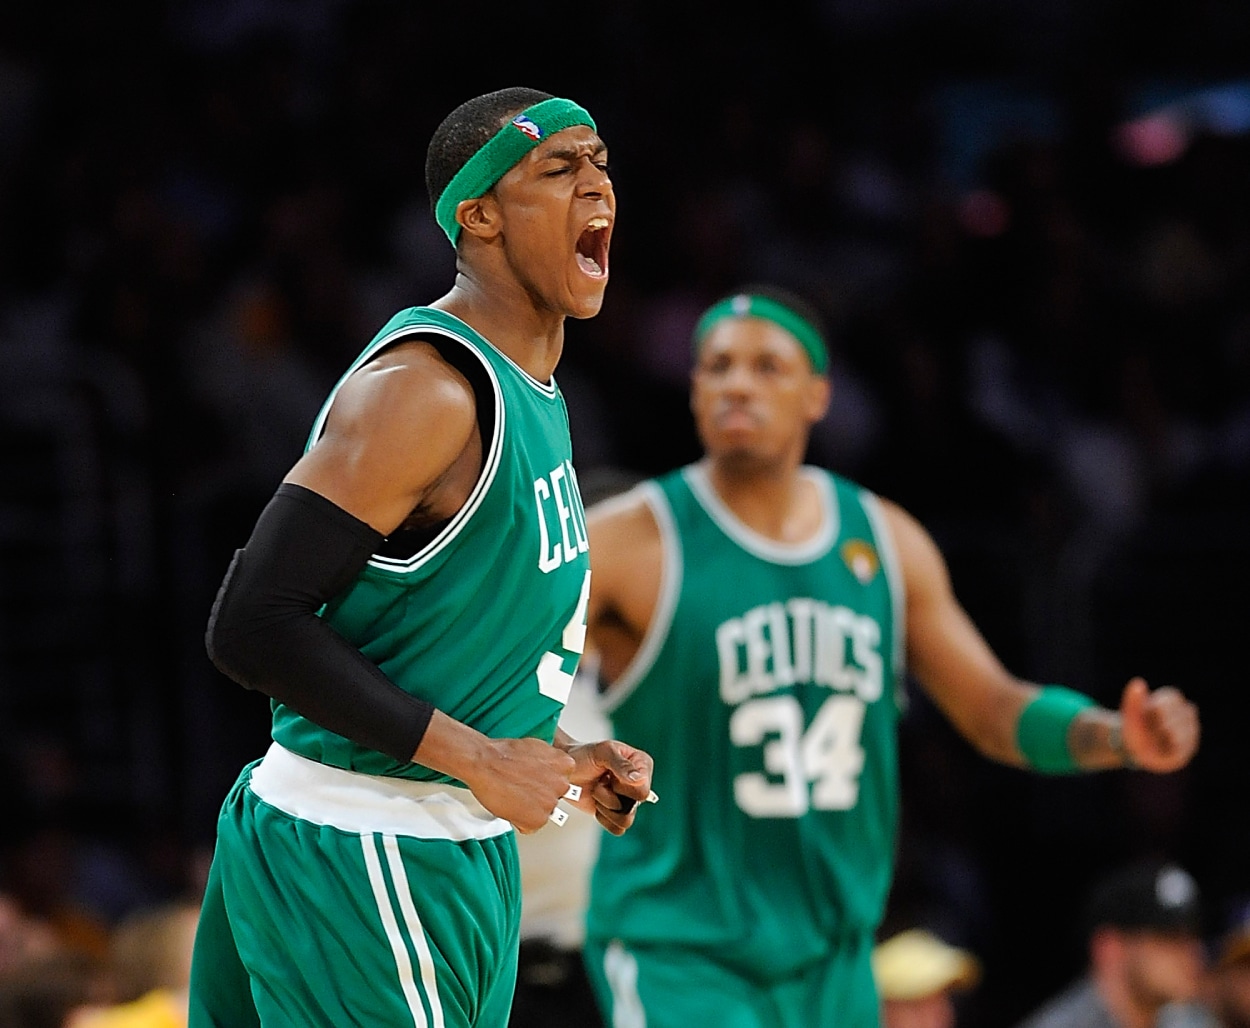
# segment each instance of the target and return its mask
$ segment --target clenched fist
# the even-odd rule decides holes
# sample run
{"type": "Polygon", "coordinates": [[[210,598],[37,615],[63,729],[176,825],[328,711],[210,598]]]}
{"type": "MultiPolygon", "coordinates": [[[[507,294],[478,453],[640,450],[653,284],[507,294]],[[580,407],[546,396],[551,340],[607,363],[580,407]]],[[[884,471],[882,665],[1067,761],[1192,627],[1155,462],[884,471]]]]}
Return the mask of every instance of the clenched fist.
{"type": "Polygon", "coordinates": [[[1124,753],[1135,767],[1156,772],[1171,772],[1184,767],[1197,751],[1200,733],[1198,710],[1177,688],[1167,686],[1151,691],[1143,678],[1135,677],[1125,687],[1120,706],[1120,730],[1124,753]]]}

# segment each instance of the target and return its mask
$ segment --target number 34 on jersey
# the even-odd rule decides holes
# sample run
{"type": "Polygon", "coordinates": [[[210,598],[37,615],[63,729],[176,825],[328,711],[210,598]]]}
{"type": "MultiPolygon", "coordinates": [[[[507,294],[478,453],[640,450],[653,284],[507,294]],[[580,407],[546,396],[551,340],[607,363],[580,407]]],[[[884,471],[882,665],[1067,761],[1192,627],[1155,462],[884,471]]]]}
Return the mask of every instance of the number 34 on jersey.
{"type": "Polygon", "coordinates": [[[733,784],[735,801],[746,814],[759,818],[801,817],[810,810],[848,810],[856,805],[865,756],[860,737],[867,705],[881,698],[884,683],[880,625],[873,619],[844,607],[804,598],[764,605],[721,624],[716,633],[722,701],[735,707],[729,722],[730,741],[737,747],[762,749],[763,770],[737,774],[733,784]],[[807,725],[801,702],[790,688],[810,683],[831,690],[807,725]]]}

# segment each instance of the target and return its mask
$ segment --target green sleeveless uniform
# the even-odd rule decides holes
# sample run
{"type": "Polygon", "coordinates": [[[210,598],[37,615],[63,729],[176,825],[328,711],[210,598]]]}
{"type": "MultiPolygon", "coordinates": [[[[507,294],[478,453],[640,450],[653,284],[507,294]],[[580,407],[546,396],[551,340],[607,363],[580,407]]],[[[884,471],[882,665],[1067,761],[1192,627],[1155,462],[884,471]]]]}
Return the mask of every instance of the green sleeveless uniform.
{"type": "Polygon", "coordinates": [[[873,934],[882,915],[891,879],[897,817],[896,700],[902,648],[902,591],[892,546],[876,498],[849,481],[815,469],[804,469],[824,498],[824,525],[814,538],[797,546],[774,543],[747,529],[719,500],[702,465],[692,465],[641,487],[661,529],[665,567],[654,620],[633,663],[604,696],[616,734],[652,754],[658,804],[646,809],[626,835],[604,837],[593,876],[588,923],[588,961],[610,1023],[625,1025],[811,1026],[863,1027],[877,1024],[877,1003],[869,963],[873,934]]]}
{"type": "MultiPolygon", "coordinates": [[[[515,978],[520,909],[519,870],[511,825],[487,813],[461,784],[420,765],[399,762],[320,727],[284,705],[273,704],[273,746],[264,759],[246,767],[222,808],[216,854],[197,938],[190,1026],[396,1024],[504,1028],[515,978]],[[289,981],[292,960],[300,966],[300,981],[289,981]]],[[[552,739],[583,648],[590,576],[585,519],[573,469],[566,407],[557,386],[536,381],[459,319],[432,308],[402,311],[382,329],[331,393],[309,439],[314,446],[341,382],[388,347],[416,336],[452,349],[474,370],[484,454],[482,471],[466,503],[444,528],[410,553],[386,547],[372,557],[351,586],[324,606],[321,615],[400,687],[489,736],[552,739]]]]}
{"type": "MultiPolygon", "coordinates": [[[[322,616],[399,686],[491,737],[552,739],[583,646],[585,608],[589,593],[589,558],[584,516],[572,465],[567,411],[557,387],[538,383],[459,320],[435,309],[414,308],[393,318],[351,368],[349,374],[392,343],[413,334],[450,336],[471,348],[489,374],[496,398],[492,439],[484,439],[484,473],[463,508],[433,541],[410,557],[373,556],[353,586],[327,604],[322,616]]],[[[273,738],[286,748],[320,762],[367,773],[431,780],[444,777],[417,764],[403,764],[328,732],[283,705],[275,704],[273,738]]],[[[320,436],[334,392],[313,427],[310,445],[320,436]]]]}

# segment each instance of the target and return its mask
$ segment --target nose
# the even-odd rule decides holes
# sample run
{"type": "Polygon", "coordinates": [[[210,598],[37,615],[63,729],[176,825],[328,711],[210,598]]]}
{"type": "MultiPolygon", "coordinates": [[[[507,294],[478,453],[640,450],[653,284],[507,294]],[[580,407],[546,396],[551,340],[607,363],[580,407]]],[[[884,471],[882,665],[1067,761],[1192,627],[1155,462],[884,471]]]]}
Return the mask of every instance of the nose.
{"type": "Polygon", "coordinates": [[[598,199],[602,197],[611,195],[613,186],[607,171],[596,164],[593,157],[587,156],[580,162],[578,177],[578,192],[579,196],[590,199],[598,199]]]}
{"type": "Polygon", "coordinates": [[[729,364],[720,378],[720,385],[727,395],[738,397],[747,397],[755,391],[756,379],[749,364],[743,361],[734,361],[729,364]]]}

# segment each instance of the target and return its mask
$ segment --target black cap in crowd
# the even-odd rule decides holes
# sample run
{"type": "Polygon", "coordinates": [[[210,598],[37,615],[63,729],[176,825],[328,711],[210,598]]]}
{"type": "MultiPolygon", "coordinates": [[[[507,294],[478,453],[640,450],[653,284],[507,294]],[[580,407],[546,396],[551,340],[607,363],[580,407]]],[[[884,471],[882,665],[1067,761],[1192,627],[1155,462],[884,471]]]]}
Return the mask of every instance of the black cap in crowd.
{"type": "Polygon", "coordinates": [[[1090,929],[1107,926],[1127,931],[1136,930],[1199,935],[1203,928],[1200,890],[1194,878],[1178,864],[1164,861],[1148,861],[1131,865],[1114,872],[1097,883],[1091,893],[1087,911],[1087,923],[1090,929]]]}

